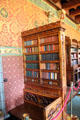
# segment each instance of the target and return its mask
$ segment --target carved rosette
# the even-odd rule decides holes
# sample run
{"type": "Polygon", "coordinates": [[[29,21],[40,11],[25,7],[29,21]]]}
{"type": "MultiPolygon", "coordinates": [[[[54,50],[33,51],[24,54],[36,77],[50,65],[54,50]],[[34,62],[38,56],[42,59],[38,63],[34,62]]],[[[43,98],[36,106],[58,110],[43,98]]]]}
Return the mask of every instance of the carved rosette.
{"type": "Polygon", "coordinates": [[[61,9],[63,10],[59,10],[58,13],[58,17],[60,20],[64,20],[66,15],[66,14],[65,10],[61,9]]]}

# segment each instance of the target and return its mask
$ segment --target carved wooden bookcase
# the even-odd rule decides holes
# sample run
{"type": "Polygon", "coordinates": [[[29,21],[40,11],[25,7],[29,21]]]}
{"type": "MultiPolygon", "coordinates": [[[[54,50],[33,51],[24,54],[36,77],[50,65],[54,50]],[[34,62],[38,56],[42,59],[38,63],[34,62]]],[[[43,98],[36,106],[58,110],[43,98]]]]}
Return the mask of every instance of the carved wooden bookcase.
{"type": "MultiPolygon", "coordinates": [[[[30,103],[38,106],[44,108],[53,102],[60,97],[61,97],[60,100],[62,101],[62,99],[66,93],[65,91],[64,93],[64,89],[66,86],[66,64],[65,45],[65,30],[62,22],[55,22],[57,23],[53,23],[29,30],[22,32],[23,50],[24,68],[24,77],[25,83],[24,94],[24,98],[25,102],[29,102],[30,103]]],[[[44,113],[46,113],[46,115],[44,115],[46,120],[50,119],[48,118],[48,113],[45,112],[48,110],[46,109],[44,113]]],[[[49,110],[50,110],[52,106],[51,105],[49,110]]],[[[62,102],[61,103],[62,106],[62,102]]]]}
{"type": "Polygon", "coordinates": [[[66,37],[66,64],[67,78],[67,84],[70,85],[72,80],[72,82],[77,82],[75,80],[76,78],[75,77],[77,73],[76,72],[77,68],[78,70],[78,44],[77,40],[73,39],[72,40],[68,37],[66,37]]]}

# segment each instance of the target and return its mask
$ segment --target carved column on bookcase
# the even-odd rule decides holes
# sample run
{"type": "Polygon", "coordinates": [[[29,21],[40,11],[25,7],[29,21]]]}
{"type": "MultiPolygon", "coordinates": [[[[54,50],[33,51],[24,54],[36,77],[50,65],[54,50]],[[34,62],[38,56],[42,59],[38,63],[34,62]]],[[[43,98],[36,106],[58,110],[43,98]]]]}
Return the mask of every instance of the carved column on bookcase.
{"type": "Polygon", "coordinates": [[[42,83],[41,78],[41,71],[40,62],[41,58],[40,53],[40,37],[38,35],[38,46],[39,58],[39,75],[40,83],[42,83]]]}
{"type": "MultiPolygon", "coordinates": [[[[65,30],[62,28],[61,27],[59,34],[59,48],[60,62],[60,73],[61,77],[60,75],[61,78],[60,78],[62,82],[62,87],[61,85],[62,89],[62,93],[63,103],[64,104],[65,97],[66,93],[66,86],[67,88],[66,83],[66,57],[65,44],[65,30]]],[[[65,118],[64,114],[66,113],[63,111],[63,118],[65,118]]]]}

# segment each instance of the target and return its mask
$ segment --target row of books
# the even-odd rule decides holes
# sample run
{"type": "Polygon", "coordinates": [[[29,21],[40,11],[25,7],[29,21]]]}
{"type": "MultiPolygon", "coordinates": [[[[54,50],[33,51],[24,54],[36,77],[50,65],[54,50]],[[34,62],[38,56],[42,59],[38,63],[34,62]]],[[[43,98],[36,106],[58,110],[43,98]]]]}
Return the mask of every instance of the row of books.
{"type": "Polygon", "coordinates": [[[55,45],[51,44],[53,45],[48,45],[42,46],[40,47],[40,51],[52,51],[50,50],[54,51],[58,51],[59,50],[59,46],[57,45],[55,45]]]}
{"type": "Polygon", "coordinates": [[[59,70],[59,64],[55,63],[41,63],[41,67],[40,65],[41,69],[43,69],[46,70],[44,69],[51,70],[59,70]]]}
{"type": "Polygon", "coordinates": [[[40,43],[44,43],[51,42],[58,43],[59,42],[58,37],[59,36],[50,36],[52,37],[42,38],[40,39],[40,43]]]}
{"type": "Polygon", "coordinates": [[[38,47],[32,47],[30,48],[26,48],[26,53],[38,52],[38,47]]]}
{"type": "Polygon", "coordinates": [[[57,80],[58,78],[58,73],[54,72],[40,72],[42,73],[41,77],[44,79],[48,79],[57,80]]]}
{"type": "Polygon", "coordinates": [[[77,59],[77,54],[75,53],[73,54],[71,54],[71,59],[77,59]]]}
{"type": "Polygon", "coordinates": [[[39,76],[38,72],[30,71],[26,71],[26,76],[29,77],[38,78],[38,74],[39,76]]]}
{"type": "Polygon", "coordinates": [[[71,48],[71,52],[77,52],[78,49],[76,48],[71,48]]]}
{"type": "Polygon", "coordinates": [[[72,66],[76,65],[77,63],[78,65],[78,60],[72,60],[71,63],[72,66]]]}
{"type": "Polygon", "coordinates": [[[28,63],[26,65],[27,70],[28,69],[39,69],[39,64],[37,63],[30,63],[32,64],[28,63]]]}
{"type": "Polygon", "coordinates": [[[59,60],[59,54],[57,53],[50,53],[48,54],[42,54],[41,57],[42,62],[43,61],[48,60],[52,61],[53,60],[59,60]]]}
{"type": "Polygon", "coordinates": [[[26,55],[26,60],[29,61],[35,61],[39,59],[38,55],[26,55]]]}
{"type": "Polygon", "coordinates": [[[24,46],[35,45],[37,44],[37,40],[28,40],[30,41],[25,41],[24,44],[24,46]]]}

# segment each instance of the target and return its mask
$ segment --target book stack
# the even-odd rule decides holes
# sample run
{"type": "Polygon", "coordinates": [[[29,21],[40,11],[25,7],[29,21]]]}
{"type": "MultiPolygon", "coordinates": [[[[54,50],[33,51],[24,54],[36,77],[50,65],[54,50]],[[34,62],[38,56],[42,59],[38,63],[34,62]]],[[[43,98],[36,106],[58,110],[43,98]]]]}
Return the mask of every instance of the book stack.
{"type": "Polygon", "coordinates": [[[51,42],[58,43],[58,36],[53,36],[49,37],[40,39],[40,43],[46,43],[51,42]]]}
{"type": "Polygon", "coordinates": [[[42,46],[40,47],[40,51],[58,51],[59,50],[59,46],[57,45],[50,44],[48,45],[42,46]]]}
{"type": "Polygon", "coordinates": [[[29,77],[38,78],[38,72],[32,71],[26,71],[26,76],[29,77]]]}
{"type": "Polygon", "coordinates": [[[26,66],[27,69],[39,69],[39,64],[37,63],[27,63],[26,66]]]}
{"type": "Polygon", "coordinates": [[[41,56],[41,60],[44,61],[48,60],[51,61],[55,60],[59,60],[59,54],[57,53],[50,53],[48,54],[42,54],[41,56]]]}
{"type": "Polygon", "coordinates": [[[59,64],[55,63],[41,63],[41,64],[40,68],[46,70],[44,69],[49,70],[59,70],[59,64]]]}
{"type": "Polygon", "coordinates": [[[56,80],[58,79],[58,73],[54,72],[42,72],[42,79],[45,79],[56,80]]]}
{"type": "Polygon", "coordinates": [[[31,60],[35,61],[39,59],[38,55],[26,55],[26,59],[27,61],[31,61],[31,60]]]}
{"type": "Polygon", "coordinates": [[[36,45],[37,44],[37,40],[28,40],[30,41],[25,41],[24,44],[26,46],[32,45],[36,45]]]}
{"type": "Polygon", "coordinates": [[[38,52],[38,47],[29,47],[31,48],[26,48],[26,53],[38,52]]]}

